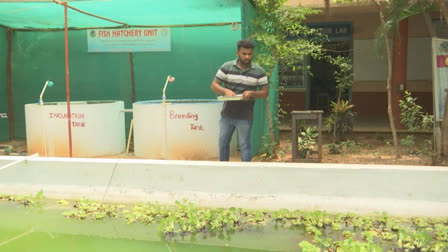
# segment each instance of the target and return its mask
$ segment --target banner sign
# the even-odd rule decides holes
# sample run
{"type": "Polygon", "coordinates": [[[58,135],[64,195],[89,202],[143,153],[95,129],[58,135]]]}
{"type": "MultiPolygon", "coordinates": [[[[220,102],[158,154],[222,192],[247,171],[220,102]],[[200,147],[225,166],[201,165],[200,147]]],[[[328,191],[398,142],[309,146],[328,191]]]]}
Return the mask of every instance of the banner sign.
{"type": "Polygon", "coordinates": [[[334,41],[340,41],[351,40],[353,32],[351,23],[347,23],[343,22],[345,23],[311,23],[306,25],[310,28],[318,29],[322,29],[322,33],[328,36],[328,39],[333,42],[334,41]]]}
{"type": "Polygon", "coordinates": [[[445,91],[448,87],[448,39],[432,39],[433,64],[433,92],[434,100],[435,120],[441,121],[443,116],[444,111],[444,104],[446,93],[445,91]]]}
{"type": "Polygon", "coordinates": [[[159,51],[166,52],[171,50],[171,43],[170,28],[151,28],[135,29],[132,28],[128,29],[91,29],[87,30],[88,52],[138,52],[159,51]]]}

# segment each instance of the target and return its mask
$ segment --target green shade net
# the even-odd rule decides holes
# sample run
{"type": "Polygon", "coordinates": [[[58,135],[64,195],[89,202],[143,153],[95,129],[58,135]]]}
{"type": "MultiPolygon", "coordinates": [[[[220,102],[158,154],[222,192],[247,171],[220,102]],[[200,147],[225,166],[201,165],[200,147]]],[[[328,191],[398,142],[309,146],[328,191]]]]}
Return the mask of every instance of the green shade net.
{"type": "MultiPolygon", "coordinates": [[[[124,23],[131,26],[136,25],[182,25],[211,24],[241,21],[241,0],[171,0],[167,1],[151,0],[87,0],[85,1],[69,1],[68,5],[79,9],[86,12],[124,23]]],[[[15,29],[60,29],[64,28],[64,8],[62,5],[49,1],[43,2],[0,2],[0,25],[15,29]]],[[[68,11],[68,26],[74,28],[107,27],[121,25],[112,22],[92,17],[70,9],[68,11]]]]}
{"type": "MultiPolygon", "coordinates": [[[[176,77],[176,81],[167,87],[166,94],[169,99],[213,99],[217,96],[210,90],[210,85],[219,67],[225,62],[236,59],[236,41],[249,35],[250,21],[255,16],[255,10],[248,0],[173,0],[167,1],[143,0],[111,0],[109,1],[68,1],[69,5],[91,13],[133,25],[181,25],[171,29],[171,52],[138,52],[132,54],[133,71],[135,80],[135,97],[137,101],[161,99],[163,86],[168,74],[176,77]],[[221,23],[240,22],[244,23],[238,29],[221,23]],[[197,25],[201,27],[182,27],[182,25],[197,25]]],[[[14,138],[26,138],[24,104],[36,103],[46,79],[54,81],[55,86],[46,90],[44,100],[48,102],[66,101],[64,31],[48,32],[44,29],[62,29],[64,25],[64,12],[62,6],[52,2],[41,2],[0,2],[0,25],[18,30],[12,32],[12,62],[12,94],[14,121],[14,138]],[[21,29],[31,29],[31,31],[19,31],[21,29]]],[[[130,54],[125,52],[115,53],[88,53],[87,48],[87,30],[72,30],[68,32],[69,46],[70,82],[71,101],[98,100],[123,100],[127,109],[132,108],[132,99],[130,54]]],[[[263,143],[263,136],[267,134],[268,127],[264,99],[257,99],[252,136],[253,153],[258,154],[263,143]]],[[[6,63],[7,55],[7,42],[6,29],[0,27],[0,113],[8,111],[6,63]]],[[[69,9],[69,27],[82,29],[92,27],[115,26],[120,25],[103,20],[87,16],[69,9]]],[[[276,114],[277,103],[276,80],[274,76],[271,80],[271,114],[276,114]]],[[[0,119],[0,141],[9,138],[8,119],[0,119]]],[[[126,113],[127,134],[132,113],[126,113]]]]}
{"type": "MultiPolygon", "coordinates": [[[[7,34],[5,29],[0,28],[0,114],[8,112],[8,104],[7,87],[6,82],[7,84],[7,49],[6,51],[7,45],[7,34]]],[[[8,140],[9,136],[9,122],[7,118],[2,118],[0,115],[0,141],[4,141],[8,140]]]]}

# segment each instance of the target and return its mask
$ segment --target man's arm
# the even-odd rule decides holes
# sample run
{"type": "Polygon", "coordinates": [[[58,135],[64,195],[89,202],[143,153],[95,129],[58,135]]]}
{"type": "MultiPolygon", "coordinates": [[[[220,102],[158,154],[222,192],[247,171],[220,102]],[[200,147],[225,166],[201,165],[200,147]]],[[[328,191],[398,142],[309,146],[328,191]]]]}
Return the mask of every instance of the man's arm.
{"type": "Polygon", "coordinates": [[[267,85],[260,87],[260,90],[256,91],[245,91],[243,94],[243,100],[247,100],[251,98],[263,98],[267,97],[269,92],[268,85],[267,85]]]}
{"type": "Polygon", "coordinates": [[[219,95],[230,96],[235,96],[235,94],[232,90],[222,87],[220,83],[215,79],[214,79],[210,87],[212,91],[219,95]]]}

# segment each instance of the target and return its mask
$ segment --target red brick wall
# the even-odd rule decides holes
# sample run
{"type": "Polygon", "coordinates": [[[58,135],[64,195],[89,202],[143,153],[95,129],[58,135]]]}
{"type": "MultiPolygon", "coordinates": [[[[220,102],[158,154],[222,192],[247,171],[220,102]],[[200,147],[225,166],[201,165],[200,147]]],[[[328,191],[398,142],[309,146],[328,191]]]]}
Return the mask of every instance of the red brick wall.
{"type": "MultiPolygon", "coordinates": [[[[381,92],[357,92],[352,94],[352,103],[355,105],[354,110],[360,115],[367,116],[371,115],[373,116],[380,115],[384,115],[387,111],[387,93],[381,92]]],[[[424,92],[413,92],[412,95],[417,98],[416,103],[422,107],[424,112],[433,113],[432,93],[424,92]]]]}

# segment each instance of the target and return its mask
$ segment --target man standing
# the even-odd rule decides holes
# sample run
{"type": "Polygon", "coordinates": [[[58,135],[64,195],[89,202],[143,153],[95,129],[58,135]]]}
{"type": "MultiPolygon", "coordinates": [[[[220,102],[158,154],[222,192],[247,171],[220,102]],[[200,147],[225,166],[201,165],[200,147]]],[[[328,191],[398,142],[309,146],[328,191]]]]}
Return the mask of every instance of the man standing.
{"type": "Polygon", "coordinates": [[[251,153],[250,136],[253,119],[254,98],[265,98],[268,94],[268,82],[266,74],[262,68],[252,63],[254,44],[251,40],[241,40],[237,42],[237,53],[238,59],[224,63],[218,71],[211,85],[211,89],[217,94],[227,96],[233,96],[240,95],[242,100],[225,101],[221,113],[219,139],[219,145],[220,161],[229,161],[229,156],[230,142],[235,128],[238,134],[238,140],[241,153],[241,160],[249,162],[252,158],[251,153]]]}

